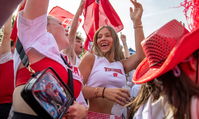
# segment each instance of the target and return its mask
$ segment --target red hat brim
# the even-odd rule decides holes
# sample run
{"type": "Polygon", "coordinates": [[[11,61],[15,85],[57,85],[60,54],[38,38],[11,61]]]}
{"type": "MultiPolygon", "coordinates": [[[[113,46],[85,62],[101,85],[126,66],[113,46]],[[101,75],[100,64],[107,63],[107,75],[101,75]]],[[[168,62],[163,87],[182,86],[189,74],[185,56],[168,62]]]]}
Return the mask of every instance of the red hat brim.
{"type": "Polygon", "coordinates": [[[174,47],[169,54],[167,58],[164,62],[161,67],[157,68],[155,68],[149,67],[149,64],[147,58],[146,58],[140,63],[135,72],[132,81],[137,84],[145,83],[154,79],[158,77],[167,72],[173,68],[178,64],[183,61],[183,60],[189,56],[195,51],[199,49],[199,28],[194,31],[185,35],[174,47]]]}

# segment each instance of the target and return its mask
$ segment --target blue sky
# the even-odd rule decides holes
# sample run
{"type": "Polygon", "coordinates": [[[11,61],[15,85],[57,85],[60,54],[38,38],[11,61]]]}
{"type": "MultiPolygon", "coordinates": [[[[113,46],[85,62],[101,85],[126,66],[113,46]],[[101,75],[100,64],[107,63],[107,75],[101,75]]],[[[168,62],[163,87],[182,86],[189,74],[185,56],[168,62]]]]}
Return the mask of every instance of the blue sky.
{"type": "MultiPolygon", "coordinates": [[[[169,21],[173,19],[176,19],[185,23],[186,26],[186,22],[187,23],[183,12],[183,8],[182,7],[178,7],[183,0],[138,0],[138,2],[142,3],[144,9],[142,21],[144,29],[145,37],[149,35],[154,31],[169,21]]],[[[129,8],[134,5],[132,5],[130,1],[131,0],[109,0],[116,11],[120,17],[124,25],[124,29],[121,32],[127,36],[127,41],[128,47],[135,48],[134,39],[134,34],[132,21],[130,19],[129,12],[129,8]]],[[[69,11],[74,14],[76,11],[79,5],[80,0],[51,0],[49,10],[54,6],[59,6],[69,11]]],[[[85,38],[84,32],[81,26],[78,29],[79,32],[83,32],[82,33],[85,38]]]]}

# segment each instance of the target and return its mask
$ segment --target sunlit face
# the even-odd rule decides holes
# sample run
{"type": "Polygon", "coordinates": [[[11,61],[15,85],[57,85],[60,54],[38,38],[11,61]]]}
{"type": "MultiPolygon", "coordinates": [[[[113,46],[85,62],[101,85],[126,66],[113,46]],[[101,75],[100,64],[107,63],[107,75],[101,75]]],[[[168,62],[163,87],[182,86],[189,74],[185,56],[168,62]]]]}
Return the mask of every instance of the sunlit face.
{"type": "Polygon", "coordinates": [[[76,38],[75,41],[75,52],[78,56],[79,55],[82,53],[82,47],[83,49],[82,44],[82,43],[81,39],[76,38]]]}
{"type": "Polygon", "coordinates": [[[48,22],[48,31],[53,34],[53,35],[57,42],[58,46],[60,50],[62,49],[66,49],[64,48],[68,47],[69,43],[69,41],[65,34],[66,34],[66,31],[64,29],[64,27],[63,27],[61,22],[55,18],[51,18],[48,22]]]}
{"type": "Polygon", "coordinates": [[[103,28],[98,34],[97,39],[97,44],[102,53],[106,53],[111,50],[111,49],[113,45],[113,39],[111,33],[107,28],[103,28]]]}

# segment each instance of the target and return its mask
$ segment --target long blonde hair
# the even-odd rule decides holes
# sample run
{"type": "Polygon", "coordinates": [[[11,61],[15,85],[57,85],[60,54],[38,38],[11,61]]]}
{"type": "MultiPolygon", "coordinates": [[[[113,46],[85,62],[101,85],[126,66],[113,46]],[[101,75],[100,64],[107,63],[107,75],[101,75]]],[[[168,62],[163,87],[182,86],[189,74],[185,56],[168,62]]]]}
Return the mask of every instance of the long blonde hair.
{"type": "Polygon", "coordinates": [[[104,26],[100,27],[95,33],[94,38],[94,43],[92,49],[93,49],[95,54],[99,56],[105,57],[110,60],[113,61],[119,61],[123,59],[124,59],[124,54],[123,56],[122,48],[120,44],[118,36],[115,30],[110,26],[104,26]],[[106,54],[102,53],[97,44],[98,36],[99,32],[103,29],[105,28],[108,29],[110,31],[111,35],[111,36],[113,39],[113,45],[110,51],[109,50],[106,54]]]}

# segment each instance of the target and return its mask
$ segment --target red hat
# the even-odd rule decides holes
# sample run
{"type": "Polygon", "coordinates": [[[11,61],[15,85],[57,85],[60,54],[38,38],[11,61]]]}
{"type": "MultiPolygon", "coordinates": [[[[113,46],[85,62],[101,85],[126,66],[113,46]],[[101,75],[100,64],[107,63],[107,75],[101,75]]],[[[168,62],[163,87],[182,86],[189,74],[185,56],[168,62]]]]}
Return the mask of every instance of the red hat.
{"type": "Polygon", "coordinates": [[[177,21],[176,20],[172,20],[156,31],[144,40],[142,42],[142,46],[145,53],[146,57],[139,65],[136,70],[133,77],[133,82],[137,84],[145,83],[154,79],[158,77],[167,72],[173,68],[178,64],[181,62],[199,48],[199,29],[196,30],[190,33],[177,21]]]}

